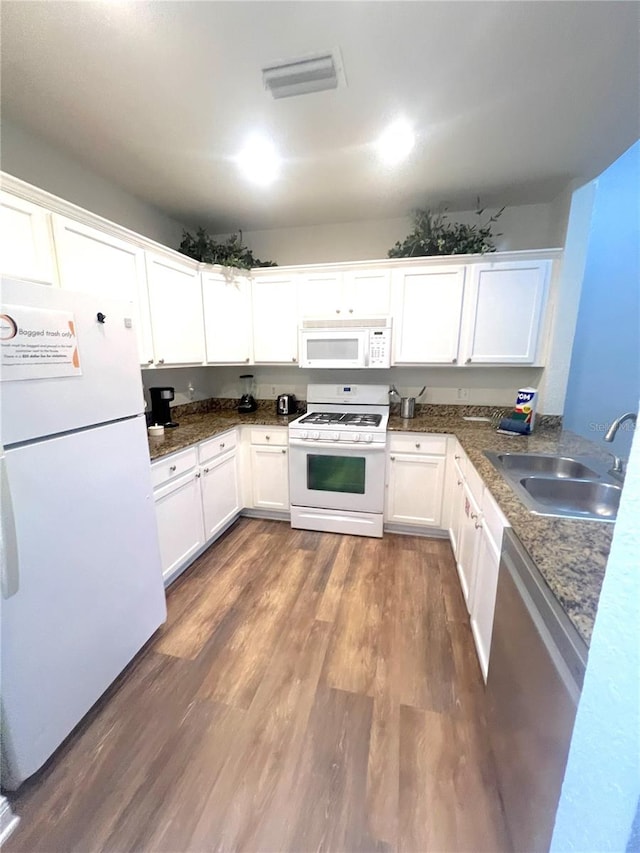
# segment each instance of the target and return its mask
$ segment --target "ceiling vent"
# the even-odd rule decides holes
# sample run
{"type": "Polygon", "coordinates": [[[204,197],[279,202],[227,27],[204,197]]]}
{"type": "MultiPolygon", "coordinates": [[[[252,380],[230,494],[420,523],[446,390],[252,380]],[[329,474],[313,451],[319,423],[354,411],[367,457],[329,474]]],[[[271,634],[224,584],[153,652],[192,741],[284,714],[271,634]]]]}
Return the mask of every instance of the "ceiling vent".
{"type": "Polygon", "coordinates": [[[335,50],[306,57],[297,60],[275,63],[262,69],[264,86],[272,95],[276,99],[300,95],[342,87],[346,85],[339,49],[335,50]]]}

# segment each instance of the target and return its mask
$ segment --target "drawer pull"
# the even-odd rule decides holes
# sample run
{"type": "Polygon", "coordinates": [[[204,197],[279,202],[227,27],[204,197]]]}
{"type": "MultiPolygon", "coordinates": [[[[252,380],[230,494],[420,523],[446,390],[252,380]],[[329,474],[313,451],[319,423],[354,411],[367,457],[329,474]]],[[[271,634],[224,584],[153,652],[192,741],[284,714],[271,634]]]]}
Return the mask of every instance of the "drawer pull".
{"type": "Polygon", "coordinates": [[[270,439],[270,435],[266,435],[265,438],[268,442],[270,439]]]}
{"type": "Polygon", "coordinates": [[[210,469],[207,467],[203,469],[203,473],[207,474],[208,472],[209,474],[210,469]]]}
{"type": "Polygon", "coordinates": [[[421,443],[417,442],[416,444],[415,442],[415,446],[418,450],[421,447],[421,443]]]}
{"type": "Polygon", "coordinates": [[[286,452],[286,449],[282,449],[282,454],[286,454],[287,450],[286,452]]]}
{"type": "Polygon", "coordinates": [[[220,448],[224,448],[225,447],[225,443],[223,442],[220,443],[220,448]]]}
{"type": "Polygon", "coordinates": [[[457,480],[457,484],[458,486],[462,485],[463,481],[460,479],[457,480]]]}
{"type": "Polygon", "coordinates": [[[461,458],[461,456],[459,455],[454,455],[454,459],[456,460],[460,460],[461,458]]]}
{"type": "Polygon", "coordinates": [[[341,312],[341,310],[340,309],[336,309],[336,314],[340,314],[341,312]]]}
{"type": "Polygon", "coordinates": [[[482,524],[477,522],[475,524],[475,528],[478,529],[482,528],[482,524]]]}
{"type": "Polygon", "coordinates": [[[201,472],[197,472],[195,475],[196,478],[200,478],[201,476],[201,472]]]}
{"type": "Polygon", "coordinates": [[[177,466],[174,464],[175,465],[171,465],[169,469],[171,471],[169,472],[174,472],[177,470],[177,466]]]}
{"type": "Polygon", "coordinates": [[[470,514],[471,519],[477,519],[478,517],[478,515],[476,513],[472,512],[470,514]]]}
{"type": "Polygon", "coordinates": [[[392,455],[391,457],[390,455],[390,460],[393,461],[395,461],[396,457],[392,455]]]}

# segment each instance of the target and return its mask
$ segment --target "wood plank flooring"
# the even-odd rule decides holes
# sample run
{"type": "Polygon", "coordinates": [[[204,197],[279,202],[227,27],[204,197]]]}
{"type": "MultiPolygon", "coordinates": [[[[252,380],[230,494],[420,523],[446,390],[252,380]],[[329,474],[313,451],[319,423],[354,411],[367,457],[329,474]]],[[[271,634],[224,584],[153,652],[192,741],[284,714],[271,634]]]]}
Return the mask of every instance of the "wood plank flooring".
{"type": "Polygon", "coordinates": [[[509,850],[487,737],[483,687],[450,548],[446,541],[390,535],[378,540],[291,530],[286,523],[242,519],[173,586],[168,595],[169,620],[42,770],[9,799],[22,822],[3,850],[18,851],[89,851],[174,853],[186,851],[316,851],[398,853],[509,850]]]}

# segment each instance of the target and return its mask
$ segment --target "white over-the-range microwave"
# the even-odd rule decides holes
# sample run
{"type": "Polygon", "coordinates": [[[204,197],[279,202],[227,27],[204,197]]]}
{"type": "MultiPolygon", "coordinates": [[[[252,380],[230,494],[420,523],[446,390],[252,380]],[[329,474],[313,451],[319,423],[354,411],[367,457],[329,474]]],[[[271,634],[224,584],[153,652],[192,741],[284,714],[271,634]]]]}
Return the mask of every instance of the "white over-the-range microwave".
{"type": "Polygon", "coordinates": [[[391,317],[382,316],[366,318],[351,318],[332,321],[325,319],[310,319],[303,321],[299,331],[299,367],[304,368],[325,368],[329,369],[346,368],[389,368],[391,355],[391,317]]]}

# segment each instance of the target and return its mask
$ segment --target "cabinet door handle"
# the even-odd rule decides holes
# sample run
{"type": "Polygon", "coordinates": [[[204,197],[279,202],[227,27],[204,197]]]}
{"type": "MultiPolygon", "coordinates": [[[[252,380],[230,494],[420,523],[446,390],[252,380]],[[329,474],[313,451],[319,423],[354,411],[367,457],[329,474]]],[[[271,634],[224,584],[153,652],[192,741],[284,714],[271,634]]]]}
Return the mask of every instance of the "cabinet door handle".
{"type": "Polygon", "coordinates": [[[152,358],[150,359],[149,359],[147,363],[149,364],[153,364],[154,359],[152,358]]]}
{"type": "Polygon", "coordinates": [[[469,358],[467,358],[465,363],[468,364],[470,364],[472,360],[470,356],[469,358]]]}
{"type": "Polygon", "coordinates": [[[460,460],[461,458],[461,456],[459,455],[454,455],[454,459],[456,460],[460,460]]]}
{"type": "Polygon", "coordinates": [[[340,309],[336,309],[336,314],[340,314],[341,312],[341,310],[340,309]]]}
{"type": "Polygon", "coordinates": [[[282,454],[286,454],[287,450],[286,452],[286,449],[282,449],[282,454]]]}
{"type": "Polygon", "coordinates": [[[159,360],[158,358],[158,363],[160,364],[164,364],[165,362],[164,358],[160,358],[159,360]]]}
{"type": "Polygon", "coordinates": [[[225,443],[223,442],[221,443],[220,444],[220,448],[224,448],[225,447],[225,443]]]}
{"type": "Polygon", "coordinates": [[[472,512],[470,514],[471,519],[477,519],[478,517],[478,515],[476,513],[472,512]]]}
{"type": "Polygon", "coordinates": [[[250,358],[248,357],[247,358],[246,356],[245,361],[247,364],[250,360],[250,358]]]}
{"type": "Polygon", "coordinates": [[[207,467],[203,469],[203,473],[207,474],[208,472],[209,474],[210,469],[207,467]]]}
{"type": "Polygon", "coordinates": [[[353,313],[353,309],[351,307],[349,310],[350,315],[351,314],[353,313]]]}
{"type": "Polygon", "coordinates": [[[196,472],[195,476],[196,478],[200,478],[201,476],[201,472],[196,472]]]}
{"type": "Polygon", "coordinates": [[[457,358],[453,357],[455,358],[452,358],[452,363],[455,364],[457,363],[457,358]]]}
{"type": "Polygon", "coordinates": [[[270,439],[270,435],[266,435],[265,438],[268,442],[270,439]]]}
{"type": "Polygon", "coordinates": [[[415,442],[415,446],[418,450],[421,447],[421,443],[417,442],[416,444],[415,442]]]}
{"type": "Polygon", "coordinates": [[[396,457],[392,455],[391,457],[390,455],[390,460],[393,461],[395,461],[396,457]]]}
{"type": "Polygon", "coordinates": [[[297,360],[297,358],[296,357],[292,357],[292,359],[291,359],[294,364],[297,360]]]}
{"type": "Polygon", "coordinates": [[[177,466],[174,464],[175,465],[171,465],[169,470],[171,471],[169,472],[175,472],[177,470],[177,466]]]}
{"type": "Polygon", "coordinates": [[[478,529],[482,528],[482,524],[477,522],[475,524],[475,528],[478,529]]]}

